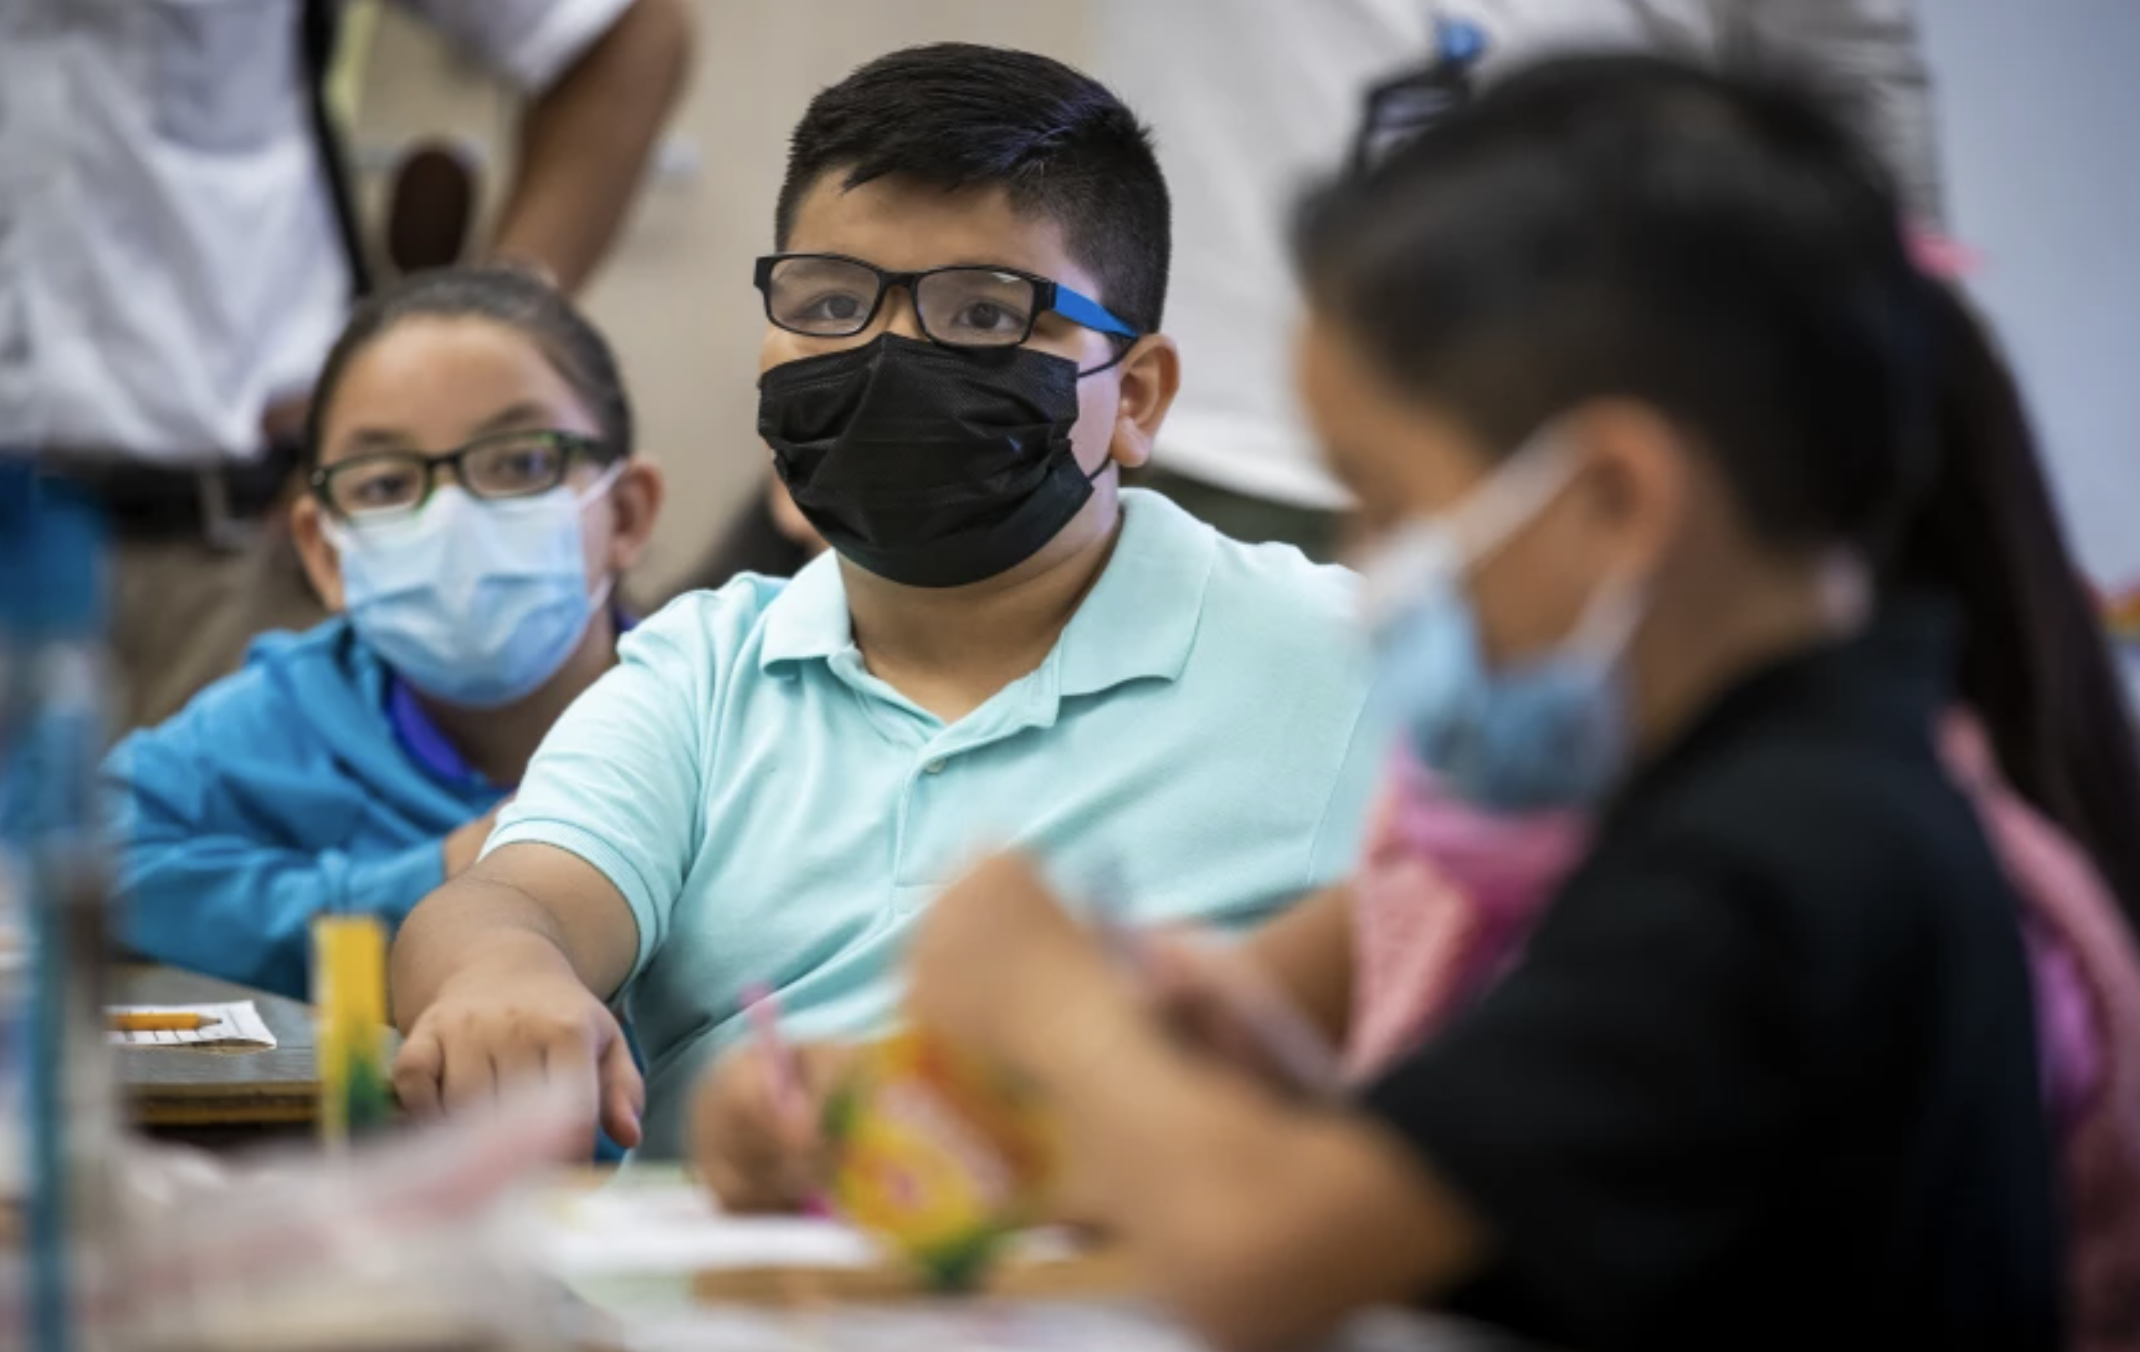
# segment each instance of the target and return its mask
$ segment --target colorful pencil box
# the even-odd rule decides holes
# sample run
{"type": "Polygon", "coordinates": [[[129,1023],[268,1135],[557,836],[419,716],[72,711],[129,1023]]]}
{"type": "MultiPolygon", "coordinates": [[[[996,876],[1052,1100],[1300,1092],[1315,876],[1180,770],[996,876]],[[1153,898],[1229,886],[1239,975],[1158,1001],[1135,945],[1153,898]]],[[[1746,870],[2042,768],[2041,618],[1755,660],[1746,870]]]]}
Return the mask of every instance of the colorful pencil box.
{"type": "Polygon", "coordinates": [[[834,1200],[850,1221],[880,1236],[916,1264],[929,1284],[945,1291],[974,1288],[1013,1233],[1037,1221],[1057,1167],[1053,1126],[1029,1089],[923,1031],[908,1030],[868,1045],[825,1106],[825,1130],[835,1152],[834,1200]]]}

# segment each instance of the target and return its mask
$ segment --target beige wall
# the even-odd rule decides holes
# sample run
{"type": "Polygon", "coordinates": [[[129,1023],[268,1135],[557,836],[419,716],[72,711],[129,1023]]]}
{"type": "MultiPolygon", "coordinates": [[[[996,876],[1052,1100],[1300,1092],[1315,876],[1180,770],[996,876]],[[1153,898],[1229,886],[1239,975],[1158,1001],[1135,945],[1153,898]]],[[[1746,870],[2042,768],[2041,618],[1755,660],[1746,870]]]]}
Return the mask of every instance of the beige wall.
{"type": "MultiPolygon", "coordinates": [[[[639,408],[644,448],[669,475],[670,500],[652,555],[634,583],[642,598],[666,594],[690,574],[741,499],[758,482],[767,454],[755,434],[755,358],[764,320],[749,281],[749,260],[770,247],[771,218],[789,131],[813,93],[872,56],[912,43],[952,38],[1022,46],[1078,61],[1086,47],[1083,4],[994,0],[696,0],[701,24],[697,74],[665,155],[672,168],[656,175],[618,250],[585,299],[617,346],[639,408]]],[[[487,178],[494,189],[510,146],[511,103],[422,32],[389,12],[374,34],[364,72],[356,138],[360,160],[377,160],[412,136],[442,132],[468,137],[496,160],[487,178]]]]}

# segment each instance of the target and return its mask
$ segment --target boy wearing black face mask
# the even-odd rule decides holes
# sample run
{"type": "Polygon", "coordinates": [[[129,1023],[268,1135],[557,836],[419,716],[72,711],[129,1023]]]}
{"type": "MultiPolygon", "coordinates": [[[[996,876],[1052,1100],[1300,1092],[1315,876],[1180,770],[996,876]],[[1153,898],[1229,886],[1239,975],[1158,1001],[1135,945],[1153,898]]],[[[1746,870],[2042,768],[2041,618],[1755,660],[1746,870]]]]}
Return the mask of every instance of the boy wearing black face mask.
{"type": "Polygon", "coordinates": [[[771,254],[755,270],[769,323],[761,363],[760,431],[798,505],[834,549],[785,585],[756,577],[681,600],[625,641],[621,666],[566,715],[537,758],[481,864],[417,908],[395,949],[396,1014],[408,1037],[395,1081],[417,1112],[480,1099],[517,1077],[551,1077],[599,1090],[601,1116],[619,1140],[675,1154],[683,1100],[696,1072],[741,1035],[746,990],[776,988],[800,1038],[880,1032],[895,1010],[891,974],[920,908],[979,850],[1015,841],[1050,857],[1068,887],[1143,898],[1136,922],[1246,922],[1337,876],[1356,837],[1377,755],[1362,721],[1367,664],[1350,630],[1348,578],[1285,549],[1228,542],[1157,497],[1119,490],[1119,470],[1143,463],[1180,379],[1178,354],[1159,330],[1169,249],[1167,193],[1143,128],[1106,89],[1056,62],[1022,53],[948,44],[888,55],[818,96],[795,135],[771,254]],[[642,1088],[608,1005],[627,1004],[653,1073],[642,1088]]]}

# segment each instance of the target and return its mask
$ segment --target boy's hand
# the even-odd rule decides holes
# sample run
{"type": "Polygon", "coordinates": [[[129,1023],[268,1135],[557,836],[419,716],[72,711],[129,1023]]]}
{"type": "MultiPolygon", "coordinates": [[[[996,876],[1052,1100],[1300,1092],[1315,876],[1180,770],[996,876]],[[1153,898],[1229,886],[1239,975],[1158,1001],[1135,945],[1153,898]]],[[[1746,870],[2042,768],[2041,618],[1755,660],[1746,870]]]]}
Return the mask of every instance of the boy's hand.
{"type": "Polygon", "coordinates": [[[799,1095],[784,1094],[766,1049],[753,1043],[726,1056],[703,1078],[694,1095],[691,1119],[692,1158],[698,1173],[726,1209],[742,1212],[796,1211],[827,1187],[832,1165],[830,1150],[821,1130],[824,1099],[852,1056],[851,1048],[834,1044],[814,1044],[794,1049],[802,1082],[799,1095]]]}
{"type": "Polygon", "coordinates": [[[511,1084],[538,1079],[565,1083],[583,1096],[588,1112],[584,1151],[591,1154],[597,1120],[621,1146],[639,1145],[645,1090],[620,1024],[605,1005],[562,964],[555,968],[524,963],[472,963],[446,984],[410,1030],[393,1068],[393,1083],[403,1105],[413,1116],[426,1117],[489,1101],[511,1084]]]}

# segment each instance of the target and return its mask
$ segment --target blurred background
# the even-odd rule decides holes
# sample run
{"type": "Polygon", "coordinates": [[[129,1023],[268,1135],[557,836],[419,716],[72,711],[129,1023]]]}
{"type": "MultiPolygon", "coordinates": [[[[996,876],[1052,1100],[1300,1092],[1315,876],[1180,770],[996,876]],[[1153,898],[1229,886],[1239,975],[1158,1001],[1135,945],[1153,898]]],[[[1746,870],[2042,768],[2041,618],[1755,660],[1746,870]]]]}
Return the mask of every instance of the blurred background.
{"type": "MultiPolygon", "coordinates": [[[[2140,7],[2127,0],[1940,0],[1920,7],[1941,121],[1949,227],[1982,258],[1972,286],[1997,319],[2031,388],[2080,553],[2099,585],[2118,590],[2140,580],[2140,155],[2133,132],[2140,124],[2140,7]]],[[[668,472],[674,490],[638,589],[653,597],[684,584],[737,504],[760,483],[766,454],[754,435],[753,369],[762,320],[749,284],[749,259],[770,247],[771,212],[789,129],[813,93],[868,58],[904,44],[948,38],[1017,45],[1087,63],[1102,35],[1089,0],[1015,4],[974,0],[696,0],[701,34],[695,79],[626,238],[587,294],[591,311],[616,340],[644,416],[644,444],[668,472]]],[[[375,5],[352,26],[345,51],[353,75],[354,157],[371,194],[412,139],[447,133],[476,153],[491,191],[502,182],[513,101],[391,6],[375,5]]]]}

